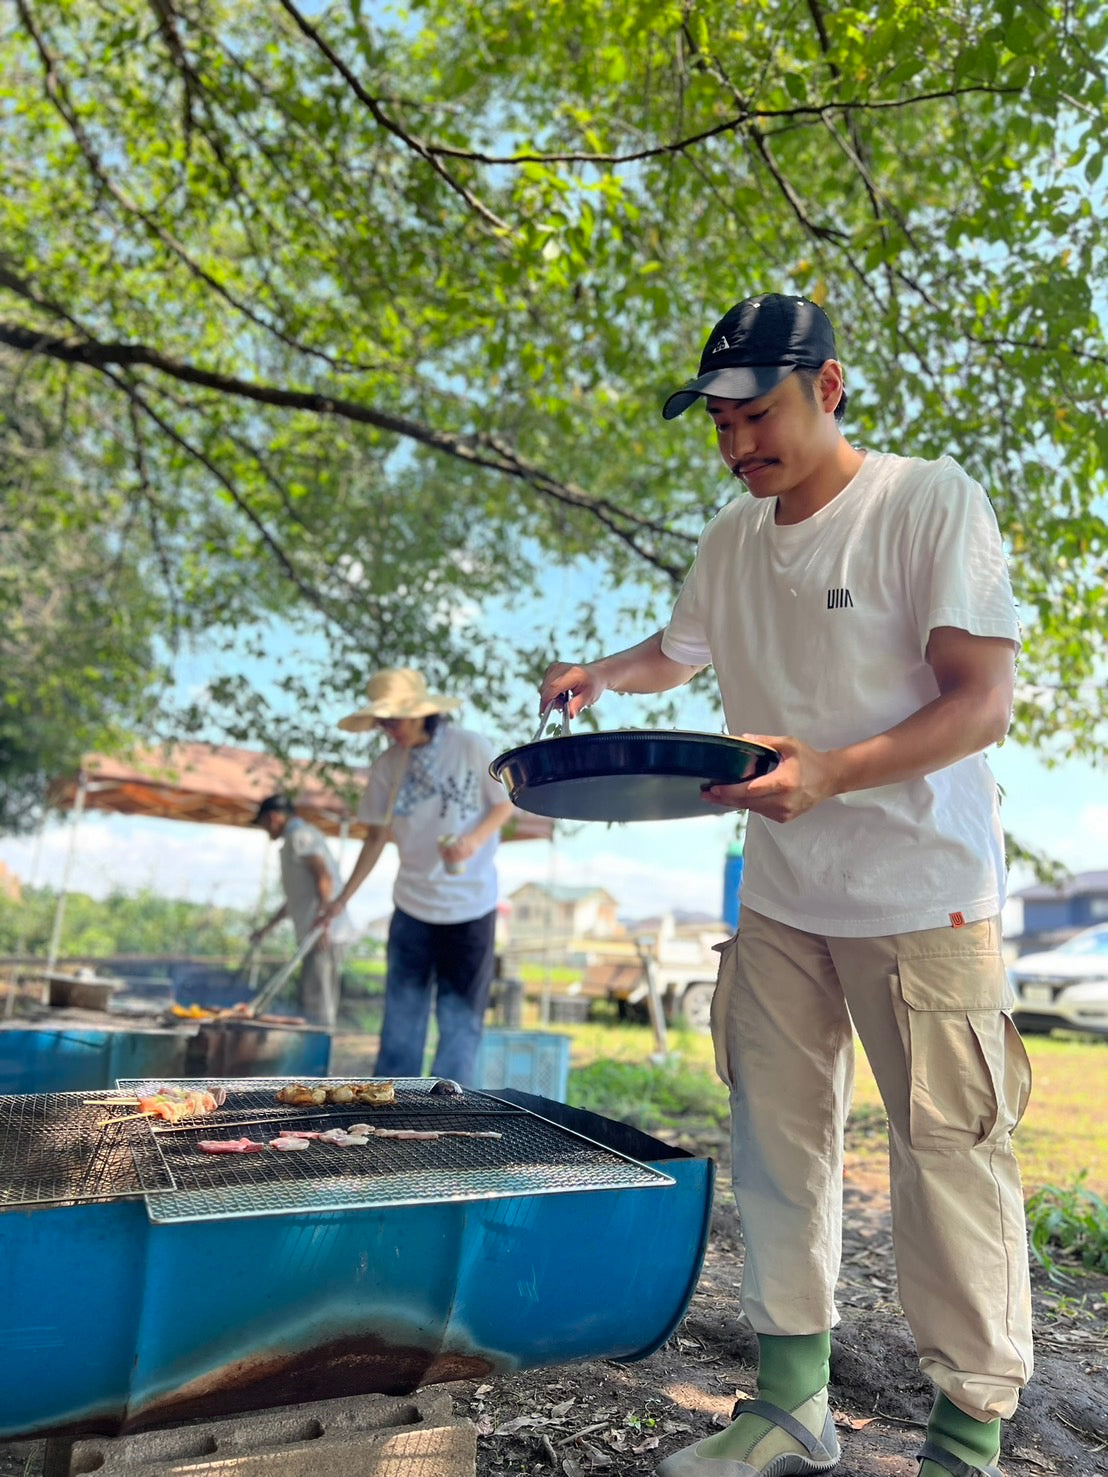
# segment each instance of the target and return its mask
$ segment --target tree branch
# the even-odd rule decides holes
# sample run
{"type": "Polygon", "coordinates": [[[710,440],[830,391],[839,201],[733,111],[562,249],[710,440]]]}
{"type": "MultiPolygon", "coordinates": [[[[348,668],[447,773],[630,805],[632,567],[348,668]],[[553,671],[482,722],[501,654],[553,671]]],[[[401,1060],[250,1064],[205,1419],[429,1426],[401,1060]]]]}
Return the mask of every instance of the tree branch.
{"type": "Polygon", "coordinates": [[[642,517],[557,480],[486,435],[459,436],[343,398],[308,391],[292,390],[201,369],[140,344],[103,343],[89,338],[66,339],[0,319],[0,343],[27,355],[40,354],[64,363],[80,364],[107,373],[110,365],[127,368],[142,364],[178,380],[257,403],[336,417],[380,429],[466,463],[523,481],[545,496],[592,515],[639,557],[678,583],[684,576],[687,563],[674,564],[635,536],[653,534],[690,547],[695,541],[692,536],[667,528],[664,524],[642,517]]]}
{"type": "Polygon", "coordinates": [[[143,395],[140,388],[131,377],[114,373],[105,366],[100,366],[101,372],[127,396],[129,401],[146,415],[176,446],[201,465],[225,490],[235,505],[253,526],[262,542],[273,556],[285,577],[311,606],[349,636],[354,637],[357,633],[329,605],[320,592],[301,577],[289,557],[233,483],[201,449],[193,445],[154,409],[143,395]]]}
{"type": "Polygon", "coordinates": [[[95,179],[125,213],[140,221],[146,228],[193,276],[217,293],[229,306],[293,351],[321,360],[333,368],[347,368],[324,351],[299,341],[258,313],[197,261],[173,235],[162,227],[151,214],[129,198],[109,174],[78,117],[59,71],[57,58],[36,25],[26,0],[15,0],[19,13],[40,57],[44,70],[44,84],[47,97],[68,128],[95,179]]]}
{"type": "Polygon", "coordinates": [[[408,133],[389,118],[378,102],[364,87],[346,64],[303,15],[292,0],[277,0],[302,32],[327,59],[362,103],[366,106],[377,123],[415,153],[425,160],[453,192],[460,196],[471,209],[496,230],[507,235],[513,234],[511,227],[492,212],[465,186],[445,169],[434,152],[423,141],[408,133]]]}
{"type": "Polygon", "coordinates": [[[571,163],[621,165],[685,152],[695,145],[724,134],[738,132],[755,122],[819,120],[825,115],[836,113],[893,111],[935,101],[954,101],[968,95],[1019,96],[1017,88],[978,84],[961,88],[942,89],[905,98],[874,101],[829,102],[774,109],[748,109],[715,125],[667,143],[625,153],[609,153],[574,151],[548,153],[522,152],[500,155],[431,143],[421,145],[429,155],[488,165],[506,165],[571,163]]]}

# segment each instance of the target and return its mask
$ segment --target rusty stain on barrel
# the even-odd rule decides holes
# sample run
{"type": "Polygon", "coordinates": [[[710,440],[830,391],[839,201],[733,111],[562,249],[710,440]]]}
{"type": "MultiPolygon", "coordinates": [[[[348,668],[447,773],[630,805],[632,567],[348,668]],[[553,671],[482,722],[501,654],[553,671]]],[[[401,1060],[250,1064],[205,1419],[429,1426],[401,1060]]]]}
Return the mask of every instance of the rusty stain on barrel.
{"type": "Polygon", "coordinates": [[[288,1353],[259,1355],[223,1366],[127,1414],[116,1430],[127,1433],[191,1419],[223,1416],[265,1407],[368,1394],[406,1395],[422,1385],[457,1380],[480,1380],[496,1371],[497,1362],[483,1355],[424,1349],[414,1345],[392,1345],[378,1337],[347,1336],[323,1345],[288,1353]]]}

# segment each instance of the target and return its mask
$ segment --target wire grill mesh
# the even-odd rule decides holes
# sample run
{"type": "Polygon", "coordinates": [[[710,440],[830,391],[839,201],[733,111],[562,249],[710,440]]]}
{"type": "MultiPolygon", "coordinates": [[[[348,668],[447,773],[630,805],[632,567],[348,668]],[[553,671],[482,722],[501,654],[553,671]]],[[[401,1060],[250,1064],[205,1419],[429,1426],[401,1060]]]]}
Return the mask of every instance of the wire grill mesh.
{"type": "MultiPolygon", "coordinates": [[[[187,1125],[155,1127],[153,1139],[177,1188],[148,1201],[149,1215],[158,1223],[500,1198],[510,1196],[667,1185],[670,1177],[517,1106],[471,1090],[454,1097],[435,1097],[430,1079],[402,1079],[396,1083],[396,1103],[306,1109],[276,1104],[273,1093],[292,1078],[240,1081],[188,1080],[188,1087],[225,1088],[228,1097],[218,1117],[187,1125]],[[343,1147],[315,1142],[305,1151],[210,1155],[198,1149],[200,1140],[245,1136],[266,1144],[283,1129],[318,1131],[363,1121],[376,1127],[436,1131],[444,1137],[412,1140],[371,1137],[366,1145],[343,1147]]],[[[358,1079],[326,1079],[329,1085],[358,1079]]]]}
{"type": "Polygon", "coordinates": [[[148,1124],[141,1120],[104,1124],[111,1110],[88,1102],[88,1093],[72,1092],[24,1096],[0,1096],[0,1210],[35,1204],[63,1204],[161,1193],[175,1188],[173,1178],[150,1133],[148,1124]]]}
{"type": "MultiPolygon", "coordinates": [[[[227,1101],[217,1118],[221,1126],[230,1123],[232,1112],[251,1121],[280,1123],[303,1115],[305,1109],[277,1102],[277,1091],[291,1084],[333,1087],[378,1081],[382,1079],[346,1077],[311,1078],[279,1077],[156,1079],[118,1079],[120,1093],[132,1096],[153,1092],[163,1086],[212,1091],[224,1089],[227,1101]]],[[[393,1079],[396,1102],[382,1105],[351,1104],[340,1107],[329,1105],[319,1110],[333,1116],[353,1109],[358,1115],[371,1108],[387,1114],[406,1108],[438,1113],[462,1106],[470,1113],[507,1110],[509,1106],[489,1095],[473,1089],[463,1089],[457,1095],[439,1096],[431,1090],[439,1079],[431,1078],[393,1079]]]]}
{"type": "MultiPolygon", "coordinates": [[[[227,1092],[219,1114],[173,1126],[139,1119],[104,1123],[113,1110],[88,1102],[86,1093],[66,1093],[0,1098],[0,1209],[144,1195],[151,1220],[168,1223],[485,1199],[576,1191],[640,1188],[674,1183],[669,1176],[518,1106],[474,1090],[443,1097],[432,1093],[433,1079],[401,1079],[395,1083],[396,1102],[303,1108],[276,1102],[275,1091],[298,1078],[175,1079],[174,1086],[227,1092]],[[320,1131],[356,1123],[441,1134],[432,1140],[371,1137],[366,1145],[341,1147],[314,1141],[305,1151],[281,1152],[268,1145],[283,1130],[320,1131]],[[201,1140],[244,1137],[267,1145],[263,1153],[211,1155],[197,1148],[201,1140]]],[[[128,1079],[119,1081],[120,1097],[156,1091],[166,1080],[128,1079]]],[[[365,1079],[309,1079],[305,1084],[334,1086],[365,1079]]]]}

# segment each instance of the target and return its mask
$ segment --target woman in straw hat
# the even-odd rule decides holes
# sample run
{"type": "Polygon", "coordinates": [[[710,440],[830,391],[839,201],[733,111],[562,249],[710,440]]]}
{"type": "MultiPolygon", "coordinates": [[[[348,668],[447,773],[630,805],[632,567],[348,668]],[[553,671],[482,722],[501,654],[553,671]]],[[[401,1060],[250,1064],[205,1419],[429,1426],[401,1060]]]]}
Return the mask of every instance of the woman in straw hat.
{"type": "Polygon", "coordinates": [[[493,752],[483,737],[454,725],[447,716],[461,705],[458,699],[430,692],[422,674],[408,667],[377,671],[367,683],[367,703],[338,723],[346,731],[383,730],[390,745],[372,764],[358,814],[369,830],[347,883],[318,919],[325,924],[345,906],[375,866],[388,839],[396,841],[400,864],[393,891],[394,910],[388,937],[385,1013],[375,1075],[391,1077],[420,1076],[433,998],[439,1035],[431,1074],[471,1083],[494,969],[497,892],[495,857],[501,829],[513,811],[500,785],[488,774],[493,752]]]}

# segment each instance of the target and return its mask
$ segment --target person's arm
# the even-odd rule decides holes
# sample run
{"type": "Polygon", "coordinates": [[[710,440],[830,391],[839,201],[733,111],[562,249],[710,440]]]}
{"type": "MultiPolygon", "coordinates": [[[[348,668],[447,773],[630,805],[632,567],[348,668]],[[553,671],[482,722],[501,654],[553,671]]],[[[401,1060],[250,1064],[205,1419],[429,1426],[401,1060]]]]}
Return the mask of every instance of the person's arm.
{"type": "Polygon", "coordinates": [[[326,926],[350,900],[373,869],[382,853],[389,836],[388,827],[371,824],[349,877],[337,896],[321,908],[316,920],[317,925],[326,926]]]}
{"type": "Polygon", "coordinates": [[[443,860],[449,864],[462,863],[474,855],[488,840],[499,832],[511,817],[514,807],[510,800],[492,806],[471,829],[458,837],[451,845],[440,848],[443,860]]]}
{"type": "Polygon", "coordinates": [[[332,900],[334,888],[331,874],[322,857],[315,853],[304,856],[304,860],[314,880],[321,909],[329,905],[332,900]]]}
{"type": "Polygon", "coordinates": [[[250,945],[256,945],[264,939],[274,927],[288,916],[288,905],[287,900],[266,922],[251,932],[249,939],[250,945]]]}
{"type": "Polygon", "coordinates": [[[590,663],[574,664],[554,663],[547,669],[540,687],[540,710],[544,710],[564,693],[572,692],[568,715],[575,717],[608,690],[624,693],[647,694],[663,692],[688,682],[703,667],[676,662],[662,651],[663,632],[659,630],[639,644],[590,663]]]}
{"type": "Polygon", "coordinates": [[[1006,638],[980,637],[954,627],[937,627],[930,633],[926,656],[936,678],[940,695],[897,725],[870,738],[836,749],[821,752],[791,736],[739,735],[777,748],[783,759],[773,772],[741,785],[715,786],[705,791],[706,801],[722,808],[748,810],[780,822],[791,820],[835,795],[916,779],[983,750],[1006,735],[1010,721],[1014,689],[1015,644],[1006,638]]]}

